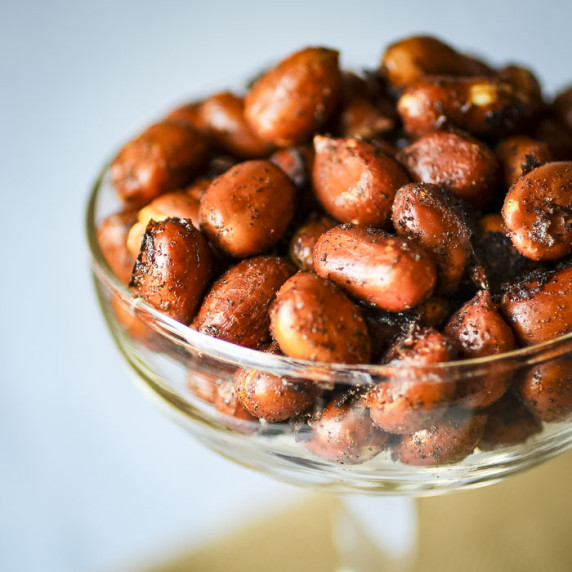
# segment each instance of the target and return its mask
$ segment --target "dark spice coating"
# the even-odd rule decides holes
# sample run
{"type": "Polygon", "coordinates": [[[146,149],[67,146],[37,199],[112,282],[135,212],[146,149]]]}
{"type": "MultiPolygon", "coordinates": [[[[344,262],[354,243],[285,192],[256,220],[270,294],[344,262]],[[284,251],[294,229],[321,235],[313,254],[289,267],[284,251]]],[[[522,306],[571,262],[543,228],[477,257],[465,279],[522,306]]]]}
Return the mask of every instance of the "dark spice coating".
{"type": "Polygon", "coordinates": [[[208,144],[204,136],[188,123],[171,120],[165,120],[149,127],[142,133],[123,147],[115,158],[111,166],[111,177],[120,199],[135,206],[142,206],[160,194],[183,187],[191,181],[192,177],[205,168],[208,158],[208,144]]]}
{"type": "Polygon", "coordinates": [[[398,102],[397,107],[407,133],[415,138],[434,131],[448,127],[455,127],[484,138],[496,138],[508,135],[524,127],[531,118],[535,110],[527,95],[518,91],[511,83],[490,77],[457,78],[442,76],[427,76],[407,87],[398,102]]]}
{"type": "Polygon", "coordinates": [[[459,462],[472,453],[482,437],[487,417],[484,413],[474,414],[451,410],[442,418],[430,427],[401,437],[400,441],[392,447],[394,457],[400,462],[412,465],[426,466],[451,464],[459,462]]]}
{"type": "Polygon", "coordinates": [[[397,88],[404,88],[424,76],[431,75],[464,76],[486,75],[492,72],[488,66],[482,62],[458,52],[450,46],[437,38],[429,36],[413,36],[398,41],[388,46],[382,58],[380,70],[392,85],[397,88]]]}
{"type": "Polygon", "coordinates": [[[272,256],[259,256],[239,262],[217,280],[205,297],[192,326],[202,333],[240,345],[256,349],[269,342],[270,338],[268,309],[280,287],[295,271],[294,267],[287,261],[281,258],[272,256]]]}
{"type": "Polygon", "coordinates": [[[526,373],[517,387],[524,404],[537,417],[544,422],[560,421],[572,414],[572,358],[565,356],[536,366],[526,373]]]}
{"type": "Polygon", "coordinates": [[[352,302],[332,283],[312,273],[300,272],[284,283],[270,309],[270,315],[272,335],[284,353],[290,357],[314,361],[352,364],[369,362],[371,352],[371,345],[367,329],[359,308],[352,302]]]}
{"type": "Polygon", "coordinates": [[[314,249],[314,268],[320,276],[331,279],[343,289],[360,299],[368,302],[388,311],[398,312],[412,308],[430,295],[436,283],[437,273],[435,265],[430,256],[415,242],[388,234],[378,229],[366,228],[350,224],[345,224],[333,228],[319,238],[314,249]]]}
{"type": "Polygon", "coordinates": [[[318,218],[312,218],[299,227],[294,234],[290,242],[289,251],[290,258],[297,266],[301,270],[310,272],[314,271],[314,265],[313,261],[314,253],[314,247],[320,236],[327,231],[334,227],[336,224],[330,217],[323,216],[318,218]]]}
{"type": "Polygon", "coordinates": [[[226,91],[213,94],[202,103],[199,108],[200,120],[212,141],[222,150],[238,158],[246,159],[263,157],[271,153],[273,146],[259,138],[251,129],[244,116],[244,99],[230,92],[226,91]]]}
{"type": "Polygon", "coordinates": [[[435,185],[423,183],[405,185],[398,190],[393,204],[392,218],[397,234],[404,239],[415,241],[432,255],[438,270],[438,290],[444,293],[450,293],[456,291],[467,266],[472,258],[471,232],[466,212],[461,202],[444,189],[435,185]]]}
{"type": "Polygon", "coordinates": [[[327,212],[341,222],[350,222],[362,225],[389,228],[391,207],[397,189],[410,181],[403,167],[394,159],[385,153],[379,145],[354,138],[336,139],[317,135],[314,139],[315,157],[312,176],[314,189],[317,197],[327,212]]]}
{"type": "Polygon", "coordinates": [[[531,345],[550,340],[565,334],[572,332],[572,267],[556,271],[538,271],[526,277],[523,281],[509,287],[504,295],[499,309],[511,327],[518,341],[524,345],[531,345]]]}
{"type": "Polygon", "coordinates": [[[404,369],[389,381],[376,384],[367,392],[367,405],[370,409],[370,414],[375,424],[387,432],[398,434],[409,434],[420,429],[428,427],[442,417],[455,396],[455,383],[432,374],[430,379],[418,379],[429,372],[417,367],[423,365],[430,366],[434,364],[454,360],[457,354],[457,348],[451,339],[432,328],[413,327],[408,334],[399,339],[387,352],[385,361],[390,365],[402,364],[416,366],[415,370],[404,369]]]}
{"type": "Polygon", "coordinates": [[[251,434],[256,433],[260,425],[257,417],[252,416],[242,405],[237,396],[232,380],[222,380],[217,385],[213,403],[215,408],[225,417],[225,424],[235,431],[245,434],[251,434]]]}
{"type": "Polygon", "coordinates": [[[546,143],[524,135],[515,135],[499,142],[495,149],[495,153],[501,165],[504,177],[504,183],[507,188],[511,186],[519,177],[526,174],[539,166],[551,161],[551,154],[546,143]]]}
{"type": "Polygon", "coordinates": [[[172,318],[186,324],[192,320],[201,301],[202,295],[211,278],[212,270],[212,257],[208,243],[199,231],[192,226],[191,222],[185,219],[170,218],[157,222],[150,220],[144,235],[141,251],[133,269],[130,285],[143,299],[172,318]]]}
{"type": "MultiPolygon", "coordinates": [[[[274,375],[264,371],[238,369],[234,379],[235,390],[239,400],[248,412],[252,415],[270,422],[281,422],[305,412],[314,402],[318,394],[318,387],[311,381],[307,381],[274,375]]],[[[281,355],[278,343],[274,342],[263,351],[275,354],[281,355]]]]}
{"type": "Polygon", "coordinates": [[[467,135],[456,132],[437,131],[424,136],[399,152],[397,158],[406,168],[414,181],[437,184],[464,200],[476,208],[483,208],[492,198],[498,178],[499,166],[495,155],[487,145],[467,135]]]}
{"type": "Polygon", "coordinates": [[[502,399],[487,408],[487,421],[485,425],[484,432],[479,444],[479,449],[487,451],[503,446],[511,446],[525,441],[533,435],[539,433],[542,429],[542,425],[539,419],[532,414],[512,392],[508,392],[502,399]]]}
{"type": "Polygon", "coordinates": [[[326,122],[335,108],[341,95],[341,75],[338,65],[339,52],[321,47],[310,47],[290,55],[256,81],[245,98],[245,116],[252,129],[261,139],[282,146],[288,146],[306,141],[326,122]]]}
{"type": "Polygon", "coordinates": [[[244,258],[268,251],[278,242],[288,228],[294,214],[296,191],[288,176],[279,168],[267,161],[247,161],[236,165],[213,181],[201,199],[199,213],[201,229],[216,246],[233,257],[244,258]]]}
{"type": "Polygon", "coordinates": [[[137,211],[129,210],[111,215],[102,221],[97,228],[97,238],[103,254],[111,268],[122,282],[127,285],[129,283],[136,256],[129,252],[127,245],[127,238],[130,230],[137,219],[137,211]]]}
{"type": "Polygon", "coordinates": [[[572,251],[572,161],[547,163],[533,170],[516,181],[507,194],[502,211],[505,224],[515,248],[525,256],[533,260],[555,260],[563,257],[572,251]]]}
{"type": "Polygon", "coordinates": [[[327,405],[323,411],[310,421],[311,432],[308,440],[304,443],[310,451],[322,458],[342,464],[359,464],[372,458],[386,448],[389,436],[373,424],[361,398],[342,401],[334,399],[327,405]]]}

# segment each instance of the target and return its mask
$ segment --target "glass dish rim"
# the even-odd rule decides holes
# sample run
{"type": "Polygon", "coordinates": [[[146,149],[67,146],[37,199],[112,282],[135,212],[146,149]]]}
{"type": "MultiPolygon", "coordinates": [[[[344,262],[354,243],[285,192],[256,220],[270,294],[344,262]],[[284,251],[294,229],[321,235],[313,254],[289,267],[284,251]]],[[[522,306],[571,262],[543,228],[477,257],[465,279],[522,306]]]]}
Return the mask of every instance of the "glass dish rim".
{"type": "Polygon", "coordinates": [[[429,379],[433,376],[459,378],[485,374],[493,368],[500,373],[519,367],[536,365],[571,353],[572,343],[572,332],[541,343],[516,349],[505,353],[491,356],[443,362],[429,366],[416,364],[353,364],[316,362],[280,356],[241,346],[206,335],[161,313],[132,292],[118,277],[105,259],[97,238],[96,209],[97,201],[110,165],[109,160],[102,169],[91,188],[85,214],[85,230],[90,253],[92,270],[100,280],[134,310],[150,319],[149,324],[156,332],[197,353],[208,356],[240,368],[245,367],[319,381],[339,381],[347,383],[371,383],[372,379],[400,377],[409,372],[419,377],[429,379]]]}

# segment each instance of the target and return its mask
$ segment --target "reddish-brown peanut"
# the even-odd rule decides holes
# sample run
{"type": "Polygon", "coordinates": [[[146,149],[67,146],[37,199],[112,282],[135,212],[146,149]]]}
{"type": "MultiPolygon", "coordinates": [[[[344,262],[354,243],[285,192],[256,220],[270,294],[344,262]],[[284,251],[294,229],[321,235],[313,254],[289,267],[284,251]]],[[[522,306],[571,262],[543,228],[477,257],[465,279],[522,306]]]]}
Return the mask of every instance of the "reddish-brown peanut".
{"type": "Polygon", "coordinates": [[[268,309],[281,285],[295,272],[293,266],[284,259],[271,256],[260,256],[242,261],[231,268],[215,282],[203,301],[193,325],[194,328],[208,335],[250,348],[258,348],[270,341],[268,309]]]}
{"type": "Polygon", "coordinates": [[[552,106],[556,114],[560,121],[566,128],[572,132],[572,86],[559,93],[553,102],[552,106]]]}
{"type": "Polygon", "coordinates": [[[206,166],[208,148],[205,137],[188,123],[165,120],[146,129],[143,133],[123,147],[112,163],[111,170],[112,179],[119,196],[123,201],[139,206],[144,205],[162,193],[180,188],[189,182],[195,174],[206,166]]]}
{"type": "Polygon", "coordinates": [[[289,251],[289,255],[292,261],[303,271],[314,271],[313,259],[314,253],[314,246],[321,235],[336,225],[329,217],[323,217],[315,218],[308,221],[297,229],[290,242],[289,251]]]}
{"type": "Polygon", "coordinates": [[[532,114],[531,105],[527,98],[521,95],[510,83],[489,77],[455,78],[442,76],[423,78],[410,85],[404,92],[398,102],[398,110],[408,134],[417,137],[445,127],[457,127],[478,136],[491,137],[498,137],[515,131],[526,125],[532,114]]]}
{"type": "Polygon", "coordinates": [[[455,384],[447,380],[441,380],[434,372],[430,373],[421,366],[450,361],[456,354],[456,347],[448,337],[431,328],[414,328],[408,334],[397,341],[387,352],[386,359],[390,365],[415,366],[414,368],[397,368],[391,379],[373,386],[367,394],[367,403],[372,418],[376,425],[390,433],[407,434],[429,426],[442,417],[455,394],[455,384]]]}
{"type": "Polygon", "coordinates": [[[551,155],[546,143],[531,138],[523,135],[518,135],[503,140],[496,146],[495,151],[501,165],[504,176],[505,185],[509,187],[521,176],[526,174],[537,167],[551,161],[551,155]]]}
{"type": "Polygon", "coordinates": [[[201,301],[202,295],[211,278],[212,270],[212,259],[209,245],[202,235],[188,220],[172,218],[157,222],[150,221],[145,232],[139,256],[134,266],[130,284],[143,299],[172,318],[187,324],[192,320],[201,301]]]}
{"type": "Polygon", "coordinates": [[[280,169],[268,161],[249,161],[236,165],[213,181],[201,199],[199,214],[201,229],[208,236],[212,243],[231,256],[243,258],[265,252],[278,242],[288,227],[294,213],[295,203],[295,188],[286,174],[280,169]]]}
{"type": "Polygon", "coordinates": [[[279,291],[270,309],[271,330],[282,351],[290,357],[320,362],[365,363],[369,361],[371,352],[369,335],[359,308],[354,304],[332,283],[314,274],[301,272],[286,281],[279,291]]]}
{"type": "Polygon", "coordinates": [[[438,288],[445,293],[454,292],[458,287],[472,254],[471,235],[466,216],[461,203],[448,192],[435,185],[419,183],[406,185],[398,190],[393,206],[393,221],[397,234],[404,239],[414,240],[432,255],[438,269],[438,288]]]}
{"type": "Polygon", "coordinates": [[[572,267],[554,272],[540,272],[524,282],[515,284],[508,289],[501,302],[500,309],[521,344],[530,345],[550,340],[565,334],[572,332],[572,267]]]}
{"type": "Polygon", "coordinates": [[[313,133],[326,122],[338,102],[341,92],[341,76],[338,64],[338,51],[317,47],[302,50],[293,54],[265,73],[253,86],[245,98],[245,116],[254,132],[263,140],[284,146],[300,143],[310,138],[313,133]]]}
{"type": "Polygon", "coordinates": [[[272,149],[272,145],[260,139],[251,129],[244,116],[244,99],[230,92],[221,92],[213,95],[204,101],[200,107],[200,116],[207,132],[216,145],[225,151],[237,157],[245,159],[263,157],[269,154],[272,149]]]}
{"type": "Polygon", "coordinates": [[[363,300],[389,311],[398,312],[414,307],[430,295],[435,285],[437,274],[435,264],[427,253],[415,242],[390,235],[378,229],[368,229],[349,224],[345,224],[334,228],[323,234],[318,240],[314,249],[314,268],[319,275],[332,280],[349,293],[363,300]]]}
{"type": "Polygon", "coordinates": [[[394,455],[400,462],[412,465],[445,465],[459,462],[472,453],[478,444],[483,433],[487,417],[485,413],[475,414],[456,412],[450,412],[429,428],[417,431],[410,435],[402,436],[401,440],[393,448],[394,455]]]}
{"type": "Polygon", "coordinates": [[[507,194],[502,210],[504,220],[514,246],[521,254],[533,260],[555,260],[567,255],[572,249],[572,162],[551,162],[536,168],[516,181],[507,194]]]}
{"type": "Polygon", "coordinates": [[[300,190],[305,188],[311,180],[311,175],[314,158],[314,150],[311,144],[301,146],[282,149],[277,149],[269,158],[268,160],[283,170],[288,176],[294,184],[296,188],[300,190]]]}
{"type": "Polygon", "coordinates": [[[346,401],[333,400],[315,419],[310,422],[311,430],[309,438],[305,443],[306,447],[312,452],[322,458],[343,464],[357,464],[367,461],[385,449],[388,442],[388,435],[373,424],[366,411],[362,399],[354,400],[350,399],[346,401]]]}
{"type": "Polygon", "coordinates": [[[490,72],[489,67],[473,58],[468,57],[458,52],[448,45],[436,38],[428,36],[413,36],[393,43],[387,48],[383,56],[381,68],[390,83],[396,88],[404,88],[425,75],[443,75],[460,76],[485,75],[490,72]]]}
{"type": "Polygon", "coordinates": [[[391,214],[391,206],[397,189],[408,182],[409,178],[402,166],[384,152],[377,145],[353,138],[335,139],[316,135],[313,142],[316,152],[312,177],[316,195],[328,213],[341,222],[352,222],[357,224],[387,228],[391,214]]]}
{"type": "Polygon", "coordinates": [[[131,228],[137,219],[137,211],[126,211],[109,216],[100,223],[97,228],[97,237],[102,253],[113,271],[124,284],[128,284],[131,276],[132,269],[136,259],[137,253],[131,253],[128,248],[127,243],[129,232],[131,228]]]}
{"type": "Polygon", "coordinates": [[[497,160],[491,149],[483,143],[467,135],[452,132],[438,131],[424,136],[398,153],[397,159],[406,166],[414,181],[437,184],[477,208],[485,206],[491,199],[497,182],[499,169],[497,160]]]}

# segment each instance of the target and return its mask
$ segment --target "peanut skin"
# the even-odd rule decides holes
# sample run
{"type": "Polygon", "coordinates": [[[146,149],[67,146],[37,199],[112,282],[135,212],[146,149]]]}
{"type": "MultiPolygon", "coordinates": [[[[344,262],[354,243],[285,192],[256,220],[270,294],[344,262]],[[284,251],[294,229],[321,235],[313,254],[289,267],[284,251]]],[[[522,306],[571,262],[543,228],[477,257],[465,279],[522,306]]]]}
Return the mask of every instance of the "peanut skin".
{"type": "Polygon", "coordinates": [[[384,310],[398,312],[414,307],[430,295],[436,283],[437,273],[435,265],[429,255],[415,242],[390,235],[382,231],[346,224],[334,228],[322,235],[318,240],[314,249],[314,266],[318,275],[332,280],[349,293],[384,310]]]}

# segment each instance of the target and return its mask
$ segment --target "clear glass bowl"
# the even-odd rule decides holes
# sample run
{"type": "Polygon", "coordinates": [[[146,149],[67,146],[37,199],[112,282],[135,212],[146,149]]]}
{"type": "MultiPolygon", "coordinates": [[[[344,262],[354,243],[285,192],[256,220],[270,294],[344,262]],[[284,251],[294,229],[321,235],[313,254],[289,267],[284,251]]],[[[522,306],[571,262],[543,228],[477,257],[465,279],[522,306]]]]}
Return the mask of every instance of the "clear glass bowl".
{"type": "Polygon", "coordinates": [[[514,435],[495,444],[494,426],[486,426],[488,446],[481,449],[471,444],[484,419],[481,411],[468,408],[471,401],[486,402],[499,380],[510,387],[530,375],[563,375],[566,383],[571,383],[572,361],[572,334],[541,344],[490,358],[460,361],[428,367],[350,366],[314,363],[277,356],[241,347],[205,335],[167,317],[134,295],[114,274],[104,257],[97,240],[96,224],[120,208],[106,169],[95,185],[88,204],[86,224],[95,286],[102,311],[118,348],[150,395],[206,446],[235,461],[287,482],[339,492],[406,495],[433,494],[493,483],[514,473],[536,465],[570,448],[572,444],[572,415],[534,426],[529,437],[517,443],[514,435]],[[413,438],[382,434],[371,422],[371,412],[361,399],[333,409],[333,422],[309,422],[303,414],[294,422],[271,423],[233,414],[232,384],[238,368],[257,370],[286,377],[293,383],[312,380],[319,395],[315,408],[335,398],[338,404],[345,400],[339,396],[367,391],[373,384],[399,384],[403,387],[444,387],[438,384],[454,384],[464,396],[436,406],[429,413],[423,412],[424,425],[438,424],[444,432],[441,441],[433,442],[429,455],[424,447],[431,442],[431,430],[421,431],[413,438]],[[337,414],[351,416],[352,430],[340,430],[337,414]],[[469,450],[459,454],[447,452],[447,448],[465,441],[469,450]],[[213,395],[219,392],[218,408],[212,404],[213,395]],[[454,419],[444,430],[443,419],[454,419]],[[222,387],[227,388],[226,399],[220,397],[222,387]]]}

